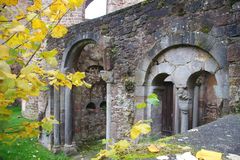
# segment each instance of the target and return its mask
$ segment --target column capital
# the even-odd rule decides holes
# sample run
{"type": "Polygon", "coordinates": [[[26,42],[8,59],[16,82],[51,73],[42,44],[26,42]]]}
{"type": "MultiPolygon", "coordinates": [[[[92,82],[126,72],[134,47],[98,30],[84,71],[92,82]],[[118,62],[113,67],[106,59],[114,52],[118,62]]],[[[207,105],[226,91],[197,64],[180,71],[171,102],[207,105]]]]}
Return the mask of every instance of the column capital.
{"type": "Polygon", "coordinates": [[[110,71],[101,70],[100,73],[101,78],[107,83],[112,83],[113,81],[113,73],[114,72],[110,71]]]}
{"type": "Polygon", "coordinates": [[[177,88],[177,95],[179,99],[179,106],[180,110],[184,111],[183,110],[187,111],[189,109],[188,106],[189,100],[191,99],[188,91],[186,87],[184,88],[185,87],[181,87],[177,88]]]}
{"type": "Polygon", "coordinates": [[[199,76],[196,80],[195,84],[198,86],[199,86],[204,83],[204,76],[200,75],[202,76],[199,76]]]}

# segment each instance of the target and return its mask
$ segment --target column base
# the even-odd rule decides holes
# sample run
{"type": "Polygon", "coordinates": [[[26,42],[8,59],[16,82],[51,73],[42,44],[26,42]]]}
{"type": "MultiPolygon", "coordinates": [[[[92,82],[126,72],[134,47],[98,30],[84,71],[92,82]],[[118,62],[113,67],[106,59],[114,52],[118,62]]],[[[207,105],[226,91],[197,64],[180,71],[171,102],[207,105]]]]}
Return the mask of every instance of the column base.
{"type": "Polygon", "coordinates": [[[55,153],[59,153],[61,150],[61,146],[59,145],[54,145],[52,148],[52,152],[55,153]]]}
{"type": "Polygon", "coordinates": [[[70,155],[76,155],[78,153],[76,147],[76,145],[69,145],[65,144],[64,147],[64,153],[69,156],[70,155]]]}

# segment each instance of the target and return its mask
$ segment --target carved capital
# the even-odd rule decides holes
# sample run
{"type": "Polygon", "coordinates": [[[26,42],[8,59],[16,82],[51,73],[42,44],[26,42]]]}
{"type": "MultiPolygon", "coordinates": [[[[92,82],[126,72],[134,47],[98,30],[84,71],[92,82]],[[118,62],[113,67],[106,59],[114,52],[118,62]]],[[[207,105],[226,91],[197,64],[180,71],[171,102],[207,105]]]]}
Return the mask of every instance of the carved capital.
{"type": "Polygon", "coordinates": [[[108,83],[112,83],[113,81],[113,72],[112,71],[108,71],[102,70],[101,72],[100,70],[100,75],[103,80],[108,83]]]}
{"type": "Polygon", "coordinates": [[[204,83],[204,76],[199,76],[196,81],[196,83],[195,81],[196,85],[200,86],[200,85],[204,83]]]}
{"type": "Polygon", "coordinates": [[[180,87],[181,88],[177,88],[177,95],[179,99],[179,107],[181,111],[186,111],[187,114],[188,112],[188,108],[189,110],[188,106],[188,102],[189,104],[190,97],[189,93],[186,88],[180,87]]]}
{"type": "Polygon", "coordinates": [[[177,88],[177,93],[179,100],[183,100],[184,101],[185,100],[189,100],[190,98],[189,92],[188,92],[186,88],[180,87],[181,88],[177,88]]]}

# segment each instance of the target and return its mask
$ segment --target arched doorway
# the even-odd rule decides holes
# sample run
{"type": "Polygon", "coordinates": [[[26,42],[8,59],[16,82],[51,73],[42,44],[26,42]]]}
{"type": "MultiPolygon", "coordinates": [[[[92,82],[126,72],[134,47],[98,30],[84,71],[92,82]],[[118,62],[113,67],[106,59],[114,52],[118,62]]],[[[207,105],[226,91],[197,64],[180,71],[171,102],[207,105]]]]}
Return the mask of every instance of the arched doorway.
{"type": "Polygon", "coordinates": [[[215,120],[219,117],[220,117],[220,112],[222,105],[214,91],[214,86],[218,85],[217,84],[217,81],[214,75],[206,71],[200,71],[191,75],[188,80],[188,86],[189,92],[192,98],[191,99],[191,104],[190,111],[189,124],[189,129],[192,128],[211,122],[215,120]]]}
{"type": "Polygon", "coordinates": [[[189,129],[212,121],[219,118],[221,110],[224,106],[224,101],[227,97],[228,87],[225,82],[228,76],[226,68],[220,68],[220,63],[213,56],[213,55],[197,47],[191,46],[180,45],[167,48],[154,57],[147,70],[145,82],[147,85],[147,93],[156,92],[162,100],[162,110],[158,110],[151,112],[148,110],[156,110],[148,105],[147,114],[147,119],[156,119],[153,123],[154,129],[157,132],[166,130],[167,133],[173,133],[185,132],[189,129]],[[196,81],[200,79],[202,76],[204,80],[199,88],[198,95],[204,95],[197,98],[194,89],[197,86],[196,81]],[[170,106],[174,106],[172,110],[165,110],[170,108],[164,108],[165,104],[166,102],[170,106]],[[198,111],[194,112],[192,106],[198,106],[198,111]],[[165,94],[168,94],[167,98],[171,100],[166,99],[165,102],[163,100],[165,94]],[[164,119],[165,114],[169,117],[173,117],[175,118],[164,119]],[[160,127],[155,124],[155,121],[159,123],[160,127]],[[157,114],[162,113],[162,118],[157,114]],[[193,121],[197,118],[197,125],[195,121],[193,121]],[[200,103],[196,105],[192,105],[195,103],[200,103]],[[158,115],[158,121],[157,119],[155,115],[158,115]],[[173,102],[173,105],[168,103],[173,102]],[[170,115],[171,112],[175,113],[170,115]],[[155,89],[157,85],[158,89],[155,89]],[[197,113],[198,115],[193,115],[197,113]],[[195,100],[193,100],[195,96],[195,100]]]}
{"type": "MultiPolygon", "coordinates": [[[[64,150],[66,154],[71,154],[76,152],[76,145],[81,145],[83,141],[88,141],[91,135],[102,135],[101,138],[106,137],[106,110],[104,111],[100,108],[100,104],[104,101],[106,101],[106,83],[102,79],[99,74],[102,69],[104,65],[103,59],[105,52],[105,44],[96,44],[96,41],[100,39],[92,40],[99,37],[92,34],[88,34],[77,40],[73,41],[69,47],[68,47],[63,55],[61,67],[61,71],[67,73],[73,73],[77,71],[84,72],[86,73],[85,81],[93,85],[91,88],[82,87],[75,87],[71,90],[66,87],[60,88],[60,94],[58,90],[54,91],[54,101],[58,102],[54,107],[54,115],[59,115],[60,111],[62,122],[61,127],[57,126],[58,125],[54,126],[54,146],[59,146],[60,142],[64,144],[64,150]],[[96,125],[101,129],[101,134],[94,133],[96,125]],[[94,94],[100,90],[102,94],[94,94]],[[88,39],[81,39],[84,37],[92,37],[88,39]],[[89,124],[89,118],[90,118],[93,123],[89,124]],[[86,120],[82,120],[85,115],[86,120]],[[99,119],[101,116],[104,120],[99,119]],[[99,121],[103,126],[99,125],[99,121]],[[98,113],[103,113],[102,116],[98,113]],[[61,111],[58,109],[61,108],[61,111]],[[59,137],[59,133],[61,134],[59,137]],[[59,140],[61,137],[61,141],[59,140]]],[[[92,137],[99,138],[101,137],[93,136],[92,137]]]]}
{"type": "Polygon", "coordinates": [[[153,80],[152,82],[153,92],[153,93],[157,94],[160,101],[160,103],[158,107],[152,107],[151,113],[152,121],[152,129],[154,134],[159,134],[162,136],[168,135],[172,135],[174,132],[174,103],[173,90],[174,84],[171,82],[166,80],[169,75],[165,73],[157,75],[153,80]]]}
{"type": "Polygon", "coordinates": [[[74,139],[77,145],[92,143],[90,142],[95,141],[102,139],[106,137],[106,110],[103,110],[100,105],[104,101],[106,101],[106,82],[101,79],[100,75],[100,71],[104,70],[103,65],[103,54],[95,44],[89,44],[84,47],[78,59],[76,66],[74,66],[74,70],[78,71],[85,72],[86,76],[85,81],[93,86],[91,88],[87,88],[83,86],[73,88],[73,111],[74,139]]]}

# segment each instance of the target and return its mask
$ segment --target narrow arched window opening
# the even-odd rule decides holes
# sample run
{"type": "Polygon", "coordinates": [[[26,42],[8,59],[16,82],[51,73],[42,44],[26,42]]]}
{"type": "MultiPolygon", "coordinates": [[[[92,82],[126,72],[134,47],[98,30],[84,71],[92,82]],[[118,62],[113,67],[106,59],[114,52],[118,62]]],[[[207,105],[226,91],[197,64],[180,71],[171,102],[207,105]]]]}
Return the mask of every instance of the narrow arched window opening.
{"type": "Polygon", "coordinates": [[[88,105],[86,107],[87,110],[95,110],[96,109],[96,105],[92,102],[88,103],[88,105]]]}

